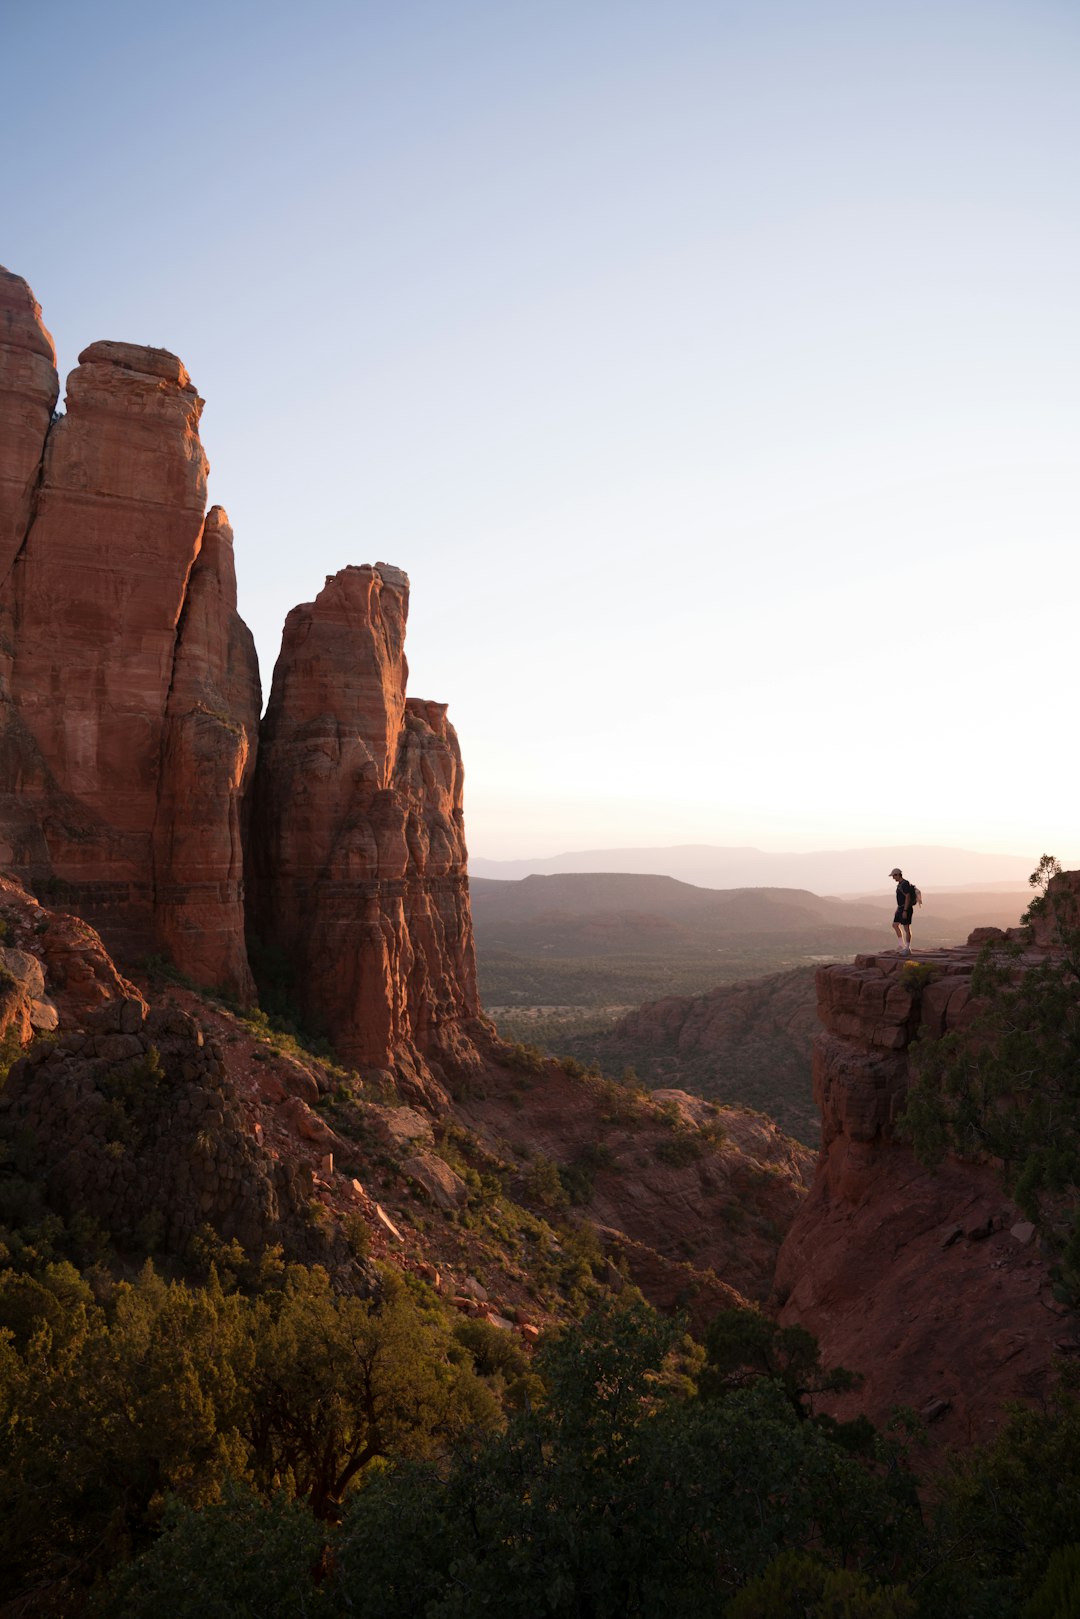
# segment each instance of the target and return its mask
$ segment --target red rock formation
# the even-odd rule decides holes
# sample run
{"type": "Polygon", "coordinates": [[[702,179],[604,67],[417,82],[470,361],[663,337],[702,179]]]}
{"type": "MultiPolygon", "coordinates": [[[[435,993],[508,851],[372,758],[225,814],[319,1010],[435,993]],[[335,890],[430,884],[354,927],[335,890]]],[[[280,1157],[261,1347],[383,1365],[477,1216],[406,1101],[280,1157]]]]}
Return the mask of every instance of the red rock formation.
{"type": "MultiPolygon", "coordinates": [[[[52,346],[26,284],[7,275],[0,284],[0,417],[13,423],[0,472],[0,722],[0,861],[94,921],[125,956],[161,949],[198,982],[252,996],[244,942],[243,853],[260,696],[251,638],[237,616],[230,530],[219,508],[203,521],[207,464],[197,431],[202,404],[179,359],[165,351],[108,342],[86,348],[68,382],[67,413],[50,431],[52,346]]],[[[460,755],[442,705],[406,701],[403,646],[408,581],[396,569],[345,569],[311,605],[290,614],[271,704],[254,870],[262,874],[259,929],[292,963],[304,1007],[357,1063],[381,1064],[424,1049],[475,1062],[460,1025],[478,1012],[462,831],[460,755]]]]}
{"type": "Polygon", "coordinates": [[[899,1403],[928,1413],[938,1442],[961,1444],[988,1437],[1007,1399],[1039,1397],[1050,1381],[1052,1360],[1067,1331],[1061,1308],[1054,1302],[1046,1261],[1031,1241],[1031,1229],[1003,1192],[991,1166],[948,1159],[937,1173],[923,1169],[894,1129],[909,1083],[908,1048],[922,1029],[930,1036],[965,1027],[974,1012],[969,979],[979,951],[971,948],[920,954],[919,961],[933,964],[934,978],[920,992],[896,955],[858,956],[853,966],[822,967],[817,976],[822,1032],[814,1052],[814,1091],[822,1113],[822,1147],[814,1184],[779,1253],[776,1282],[783,1324],[801,1323],[820,1339],[826,1361],[864,1373],[864,1389],[834,1402],[842,1417],[864,1409],[876,1421],[899,1403]]]}
{"type": "Polygon", "coordinates": [[[41,311],[25,281],[0,267],[0,583],[6,577],[25,538],[49,424],[58,393],[53,341],[41,321],[41,311]]]}
{"type": "Polygon", "coordinates": [[[1047,886],[1045,906],[1038,909],[1032,921],[1030,932],[1033,943],[1044,948],[1052,949],[1059,945],[1062,931],[1068,933],[1080,927],[1080,871],[1064,871],[1052,878],[1047,886]]]}
{"type": "Polygon", "coordinates": [[[254,998],[244,939],[243,876],[247,792],[254,768],[261,699],[258,665],[252,636],[237,613],[232,531],[223,509],[214,506],[206,517],[200,551],[192,570],[179,627],[172,680],[167,700],[153,838],[155,936],[162,950],[200,984],[223,987],[247,1004],[254,998]]]}
{"type": "Polygon", "coordinates": [[[178,359],[161,351],[102,343],[85,350],[68,382],[67,413],[50,435],[34,523],[9,581],[16,650],[10,686],[20,755],[13,781],[16,800],[5,817],[15,868],[35,879],[55,876],[65,881],[77,910],[108,926],[111,942],[126,950],[149,947],[152,892],[150,839],[155,819],[164,716],[172,674],[176,629],[202,528],[206,465],[196,431],[202,405],[178,359]]]}
{"type": "MultiPolygon", "coordinates": [[[[47,910],[15,880],[0,872],[0,919],[3,923],[4,949],[0,951],[0,967],[14,954],[23,958],[13,973],[9,965],[5,997],[9,1024],[16,1027],[24,1044],[35,1030],[75,1024],[112,1001],[143,1001],[139,991],[118,972],[95,930],[78,917],[47,910]],[[35,1015],[34,1001],[39,1000],[55,1015],[45,1018],[35,1015]]],[[[0,1009],[0,1036],[5,1032],[5,1017],[0,1009]]]]}
{"type": "Polygon", "coordinates": [[[65,901],[105,930],[111,947],[129,955],[162,949],[197,980],[251,996],[244,944],[241,835],[242,801],[251,773],[259,705],[258,676],[250,637],[236,613],[230,532],[220,511],[203,522],[207,462],[197,433],[202,404],[179,359],[165,351],[109,342],[92,344],[68,380],[67,413],[49,432],[43,467],[38,467],[52,400],[46,375],[51,348],[26,285],[9,276],[0,285],[0,335],[8,335],[0,411],[14,398],[23,432],[13,436],[0,516],[18,556],[0,585],[0,863],[65,901]],[[33,518],[24,537],[19,529],[33,488],[33,518]]]}
{"type": "Polygon", "coordinates": [[[315,602],[295,608],[287,621],[261,737],[252,838],[251,887],[256,928],[264,945],[280,951],[290,966],[296,996],[308,1018],[325,1028],[344,1058],[359,1065],[383,1066],[411,1048],[458,1061],[470,1059],[462,1025],[478,1015],[461,803],[462,771],[457,742],[442,705],[406,699],[404,643],[409,581],[399,570],[381,564],[347,568],[329,579],[315,602]]]}

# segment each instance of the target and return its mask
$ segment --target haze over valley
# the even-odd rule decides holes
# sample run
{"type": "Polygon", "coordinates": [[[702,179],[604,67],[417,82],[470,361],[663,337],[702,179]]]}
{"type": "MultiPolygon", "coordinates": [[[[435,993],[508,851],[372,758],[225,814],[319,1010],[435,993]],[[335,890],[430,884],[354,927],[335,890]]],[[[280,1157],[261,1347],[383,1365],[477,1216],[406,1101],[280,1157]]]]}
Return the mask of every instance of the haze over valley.
{"type": "MultiPolygon", "coordinates": [[[[894,896],[888,878],[879,896],[844,901],[790,888],[719,889],[694,886],[660,874],[574,872],[498,880],[473,875],[470,880],[481,1001],[505,1038],[617,1072],[629,1067],[649,1085],[677,1085],[723,1102],[742,1102],[769,1113],[802,1139],[816,1138],[817,1118],[810,1087],[810,1044],[816,1029],[814,967],[896,945],[890,928],[894,896]],[[676,997],[710,997],[710,1039],[698,1050],[673,1034],[671,1009],[660,1019],[649,1016],[648,1004],[676,997]]],[[[915,952],[962,944],[976,927],[1014,927],[1032,899],[1031,888],[929,891],[914,920],[915,952]]],[[[882,853],[857,851],[833,858],[838,871],[858,874],[882,853]]],[[[952,851],[954,866],[970,869],[983,857],[952,851]]]]}

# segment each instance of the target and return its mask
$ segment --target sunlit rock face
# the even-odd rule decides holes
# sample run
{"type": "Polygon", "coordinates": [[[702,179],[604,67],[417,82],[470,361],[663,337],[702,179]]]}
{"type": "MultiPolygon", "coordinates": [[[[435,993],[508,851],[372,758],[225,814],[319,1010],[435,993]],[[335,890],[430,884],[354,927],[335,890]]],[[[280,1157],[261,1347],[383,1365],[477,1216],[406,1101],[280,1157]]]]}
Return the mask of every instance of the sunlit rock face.
{"type": "MultiPolygon", "coordinates": [[[[1047,1260],[1032,1241],[1032,1228],[1003,1192],[999,1172],[989,1163],[949,1158],[934,1172],[921,1167],[898,1127],[911,1077],[910,1052],[915,1040],[966,1029],[978,1007],[971,994],[971,974],[987,934],[1005,941],[999,930],[982,929],[965,948],[921,953],[917,959],[933,968],[925,985],[894,954],[857,957],[853,965],[822,967],[817,974],[820,1032],[814,1051],[814,1093],[822,1116],[822,1147],[810,1195],[796,1217],[779,1254],[776,1281],[782,1323],[804,1325],[820,1339],[826,1360],[864,1374],[862,1390],[833,1400],[831,1409],[844,1418],[863,1410],[879,1422],[897,1405],[911,1406],[931,1420],[933,1445],[964,1445],[991,1435],[1007,1400],[1040,1398],[1052,1381],[1052,1361],[1072,1331],[1055,1296],[1047,1260]]],[[[1046,957],[1030,944],[1016,970],[1046,957]]]]}
{"type": "Polygon", "coordinates": [[[252,636],[237,612],[232,530],[222,508],[214,506],[206,517],[201,547],[191,572],[178,631],[172,679],[166,706],[153,842],[154,928],[159,947],[199,983],[224,987],[247,1003],[255,996],[248,969],[244,931],[244,841],[261,706],[258,663],[252,636]]]}
{"type": "Polygon", "coordinates": [[[416,1051],[452,1063],[469,1058],[465,1024],[479,1014],[462,814],[462,767],[457,741],[443,705],[406,698],[407,664],[403,652],[409,580],[400,570],[382,564],[346,568],[329,579],[315,602],[296,607],[288,617],[263,727],[257,771],[249,882],[253,920],[261,945],[285,961],[302,1012],[327,1032],[344,1058],[359,1065],[383,1065],[402,1052],[416,1051]]]}
{"type": "Polygon", "coordinates": [[[0,267],[0,582],[6,578],[23,543],[29,525],[34,492],[39,477],[45,442],[58,392],[54,344],[42,321],[41,312],[25,280],[0,267]]]}
{"type": "Polygon", "coordinates": [[[255,993],[245,944],[245,866],[256,881],[254,932],[279,957],[304,1014],[358,1064],[412,1063],[422,1095],[438,1093],[439,1079],[420,1057],[453,1067],[478,1061],[464,1028],[478,1010],[462,819],[462,759],[443,705],[406,699],[407,577],[389,564],[344,569],[312,603],[289,614],[266,721],[257,813],[252,821],[261,692],[252,638],[237,613],[231,528],[220,506],[206,514],[207,461],[198,432],[203,403],[178,357],[164,350],[116,342],[93,343],[68,379],[65,414],[53,421],[56,386],[52,344],[26,282],[4,272],[0,279],[0,421],[8,428],[0,458],[0,865],[93,923],[125,961],[160,951],[195,981],[250,1001],[255,993]]]}
{"type": "MultiPolygon", "coordinates": [[[[251,995],[244,946],[240,825],[259,711],[257,668],[249,635],[236,614],[231,554],[218,518],[207,519],[203,560],[207,464],[197,430],[203,404],[179,359],[163,350],[100,341],[84,350],[67,383],[66,413],[50,429],[31,476],[22,463],[5,488],[31,487],[29,506],[9,493],[6,511],[15,554],[0,591],[0,862],[98,924],[111,945],[129,957],[164,948],[196,980],[251,995]]],[[[44,337],[32,300],[9,325],[29,342],[29,359],[44,362],[44,337]]],[[[38,418],[51,405],[42,369],[36,365],[38,418]]],[[[27,430],[24,463],[33,449],[27,430]]]]}

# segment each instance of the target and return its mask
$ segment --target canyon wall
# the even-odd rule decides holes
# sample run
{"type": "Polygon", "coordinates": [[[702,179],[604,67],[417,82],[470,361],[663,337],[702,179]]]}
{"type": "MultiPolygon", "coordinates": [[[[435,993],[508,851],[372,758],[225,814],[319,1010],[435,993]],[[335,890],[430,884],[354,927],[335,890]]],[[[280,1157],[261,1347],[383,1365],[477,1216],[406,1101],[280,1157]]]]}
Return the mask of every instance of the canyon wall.
{"type": "Polygon", "coordinates": [[[310,603],[290,613],[264,727],[264,762],[258,767],[261,692],[253,639],[237,612],[231,527],[220,506],[206,512],[207,461],[198,432],[203,403],[178,357],[162,350],[115,342],[94,342],[68,378],[64,415],[53,417],[57,386],[53,345],[27,283],[0,269],[0,867],[92,922],[127,962],[159,951],[196,982],[252,1002],[245,867],[253,883],[255,933],[283,970],[306,1019],[325,1031],[350,1061],[375,1067],[424,1052],[467,1063],[472,1049],[463,1026],[478,1014],[462,823],[460,754],[442,705],[407,698],[404,640],[409,580],[389,565],[345,569],[310,603]]]}
{"type": "MultiPolygon", "coordinates": [[[[822,1143],[815,1179],[781,1249],[775,1281],[782,1323],[803,1325],[819,1338],[827,1364],[842,1364],[866,1378],[862,1391],[834,1400],[835,1413],[845,1418],[863,1410],[879,1422],[897,1405],[912,1406],[931,1422],[934,1443],[959,1445],[991,1437],[1006,1400],[1040,1398],[1051,1384],[1054,1355],[1079,1349],[1032,1227],[1004,1193],[993,1165],[949,1158],[934,1172],[922,1167],[896,1129],[910,1080],[910,1050],[916,1038],[965,1029],[976,1011],[970,980],[979,952],[979,935],[965,948],[919,954],[933,974],[924,985],[895,954],[857,956],[853,965],[822,966],[817,974],[819,1016],[824,1027],[815,1044],[812,1081],[822,1120],[822,1143]]],[[[1016,970],[1044,958],[1035,944],[1026,950],[1016,970]]]]}

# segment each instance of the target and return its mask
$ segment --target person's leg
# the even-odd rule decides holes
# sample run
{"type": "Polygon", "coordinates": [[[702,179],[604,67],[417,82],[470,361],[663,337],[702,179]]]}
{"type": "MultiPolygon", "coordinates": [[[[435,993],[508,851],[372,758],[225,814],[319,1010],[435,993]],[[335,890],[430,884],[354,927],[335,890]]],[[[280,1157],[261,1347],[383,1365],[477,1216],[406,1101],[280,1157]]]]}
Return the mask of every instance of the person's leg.
{"type": "Polygon", "coordinates": [[[893,930],[898,942],[898,948],[903,948],[903,940],[901,928],[901,924],[894,920],[893,925],[893,930]]]}
{"type": "Polygon", "coordinates": [[[910,955],[911,932],[910,925],[905,923],[901,925],[899,930],[902,934],[902,938],[904,953],[910,955]]]}

